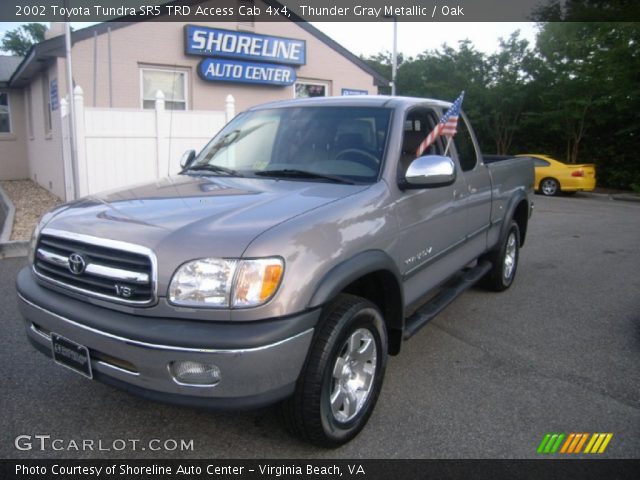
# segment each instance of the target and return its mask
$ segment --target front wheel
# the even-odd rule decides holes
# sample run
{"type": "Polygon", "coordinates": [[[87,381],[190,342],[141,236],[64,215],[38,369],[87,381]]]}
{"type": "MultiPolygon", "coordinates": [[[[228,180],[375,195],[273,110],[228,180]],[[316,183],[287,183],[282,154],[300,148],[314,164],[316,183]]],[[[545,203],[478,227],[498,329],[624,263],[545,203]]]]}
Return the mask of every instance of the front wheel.
{"type": "Polygon", "coordinates": [[[504,291],[510,287],[515,277],[519,258],[520,234],[518,224],[512,220],[508,231],[501,244],[499,249],[487,255],[487,259],[492,263],[492,267],[483,280],[483,285],[487,288],[494,291],[504,291]]]}
{"type": "Polygon", "coordinates": [[[306,363],[297,384],[294,395],[283,403],[282,410],[285,423],[294,434],[307,441],[325,447],[337,447],[351,440],[362,430],[372,413],[382,386],[387,357],[387,334],[382,314],[376,306],[367,300],[357,296],[341,294],[326,310],[320,323],[306,363]]]}

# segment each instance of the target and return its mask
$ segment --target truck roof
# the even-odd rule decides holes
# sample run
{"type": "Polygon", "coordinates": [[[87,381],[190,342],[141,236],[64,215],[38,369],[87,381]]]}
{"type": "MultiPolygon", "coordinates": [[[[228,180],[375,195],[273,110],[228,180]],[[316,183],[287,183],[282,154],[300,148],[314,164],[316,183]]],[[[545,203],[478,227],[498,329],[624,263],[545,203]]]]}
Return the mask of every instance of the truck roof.
{"type": "Polygon", "coordinates": [[[425,104],[445,108],[450,107],[452,103],[434,99],[411,97],[376,95],[356,95],[352,96],[316,97],[311,98],[297,99],[276,101],[262,104],[249,108],[249,111],[271,108],[284,108],[306,106],[343,106],[366,107],[406,108],[414,105],[425,104]]]}

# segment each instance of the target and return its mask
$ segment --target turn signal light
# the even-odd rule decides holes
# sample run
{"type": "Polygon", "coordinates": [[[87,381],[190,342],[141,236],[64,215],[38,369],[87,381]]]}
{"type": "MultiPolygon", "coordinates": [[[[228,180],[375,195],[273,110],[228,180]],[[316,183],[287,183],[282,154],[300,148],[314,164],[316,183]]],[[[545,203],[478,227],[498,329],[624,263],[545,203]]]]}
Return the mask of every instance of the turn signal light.
{"type": "Polygon", "coordinates": [[[274,264],[266,266],[260,296],[260,300],[263,302],[269,299],[273,294],[279,285],[283,270],[282,265],[280,264],[274,264]]]}

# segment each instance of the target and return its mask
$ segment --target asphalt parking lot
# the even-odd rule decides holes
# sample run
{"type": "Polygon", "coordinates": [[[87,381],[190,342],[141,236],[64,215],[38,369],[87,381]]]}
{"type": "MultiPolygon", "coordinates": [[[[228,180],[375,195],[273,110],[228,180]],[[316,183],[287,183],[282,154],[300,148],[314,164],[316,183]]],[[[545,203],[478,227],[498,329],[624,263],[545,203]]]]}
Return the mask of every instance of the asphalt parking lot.
{"type": "Polygon", "coordinates": [[[332,452],[305,445],[290,437],[279,422],[275,408],[245,413],[217,413],[151,403],[86,379],[55,364],[28,345],[16,304],[13,279],[26,260],[22,258],[0,260],[0,328],[4,346],[0,350],[0,403],[2,434],[0,458],[477,458],[537,458],[536,449],[546,432],[612,432],[613,438],[603,456],[610,458],[637,458],[640,451],[640,219],[640,203],[621,202],[580,194],[570,197],[546,198],[535,196],[536,207],[514,286],[500,295],[475,289],[466,293],[406,344],[400,356],[391,358],[380,400],[368,426],[354,441],[332,452]],[[36,441],[32,450],[16,450],[13,440],[20,435],[47,435],[64,441],[101,440],[107,448],[117,439],[140,439],[140,447],[153,439],[193,440],[193,451],[126,450],[122,451],[41,451],[36,441]]]}

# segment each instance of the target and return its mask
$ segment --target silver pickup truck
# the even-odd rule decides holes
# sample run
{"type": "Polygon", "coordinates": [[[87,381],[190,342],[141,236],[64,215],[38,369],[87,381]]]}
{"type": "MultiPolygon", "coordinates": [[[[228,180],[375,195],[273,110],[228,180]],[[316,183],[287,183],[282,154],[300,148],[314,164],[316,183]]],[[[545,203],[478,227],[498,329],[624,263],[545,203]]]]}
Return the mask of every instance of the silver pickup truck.
{"type": "Polygon", "coordinates": [[[286,101],[255,107],[237,116],[198,153],[186,152],[180,173],[155,182],[85,198],[58,207],[45,215],[33,234],[30,265],[17,276],[19,306],[31,344],[58,363],[81,374],[153,400],[214,408],[243,409],[280,402],[286,425],[301,438],[319,445],[335,446],[349,441],[363,428],[373,410],[381,389],[388,355],[397,355],[406,341],[467,288],[479,281],[495,291],[507,289],[513,281],[532,209],[533,167],[530,158],[484,160],[467,119],[462,113],[452,142],[441,136],[417,159],[416,149],[451,104],[429,99],[364,96],[286,101]]]}

